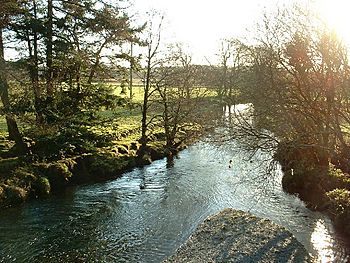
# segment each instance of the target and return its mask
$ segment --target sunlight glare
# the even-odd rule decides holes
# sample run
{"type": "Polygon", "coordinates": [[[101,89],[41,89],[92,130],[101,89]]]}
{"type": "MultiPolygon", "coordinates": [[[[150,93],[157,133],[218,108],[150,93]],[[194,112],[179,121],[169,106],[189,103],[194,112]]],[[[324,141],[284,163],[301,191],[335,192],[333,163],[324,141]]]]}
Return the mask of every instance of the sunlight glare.
{"type": "Polygon", "coordinates": [[[311,236],[311,241],[314,247],[318,254],[318,262],[326,263],[327,262],[333,262],[334,258],[334,255],[331,247],[332,245],[332,238],[327,229],[323,220],[319,219],[316,223],[314,230],[311,236]]]}
{"type": "Polygon", "coordinates": [[[349,13],[350,7],[350,1],[342,0],[316,0],[317,6],[318,11],[322,19],[324,19],[328,26],[336,32],[340,38],[344,41],[346,45],[350,45],[350,33],[349,29],[350,17],[349,13]]]}

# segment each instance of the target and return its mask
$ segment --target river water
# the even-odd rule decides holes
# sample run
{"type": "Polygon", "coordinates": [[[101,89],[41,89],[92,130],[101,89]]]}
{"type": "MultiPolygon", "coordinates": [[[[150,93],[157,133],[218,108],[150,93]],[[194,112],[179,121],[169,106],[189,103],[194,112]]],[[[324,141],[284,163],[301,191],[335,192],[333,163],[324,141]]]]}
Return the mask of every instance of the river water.
{"type": "Polygon", "coordinates": [[[275,176],[266,178],[264,170],[266,164],[261,160],[267,157],[261,154],[249,160],[246,154],[236,149],[233,143],[221,147],[208,142],[200,142],[183,151],[173,161],[159,160],[146,167],[135,169],[112,181],[69,189],[63,194],[44,200],[32,201],[19,208],[0,211],[0,262],[160,262],[175,251],[207,216],[228,207],[248,211],[258,216],[266,217],[290,230],[315,258],[319,262],[347,262],[349,258],[345,241],[335,234],[330,220],[319,213],[308,210],[299,199],[283,192],[280,185],[281,175],[277,169],[275,176]],[[229,159],[234,161],[229,169],[229,159]]]}

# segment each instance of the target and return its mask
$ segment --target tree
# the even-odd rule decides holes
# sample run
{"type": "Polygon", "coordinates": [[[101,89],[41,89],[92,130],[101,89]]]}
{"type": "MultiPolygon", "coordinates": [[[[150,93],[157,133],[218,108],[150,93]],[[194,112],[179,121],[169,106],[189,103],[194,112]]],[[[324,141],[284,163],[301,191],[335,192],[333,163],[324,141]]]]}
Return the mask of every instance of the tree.
{"type": "Polygon", "coordinates": [[[169,155],[177,152],[180,145],[187,141],[189,141],[195,136],[199,134],[201,130],[201,112],[200,107],[203,99],[207,93],[207,89],[200,87],[193,87],[196,82],[197,72],[196,67],[191,63],[192,59],[189,55],[185,53],[179,44],[174,46],[170,46],[170,50],[157,68],[157,78],[155,82],[156,89],[159,96],[159,103],[162,109],[162,125],[165,131],[166,145],[166,149],[169,155]]]}
{"type": "Polygon", "coordinates": [[[152,83],[156,78],[155,72],[155,68],[159,63],[157,57],[159,50],[161,42],[161,33],[162,25],[164,18],[163,16],[159,17],[154,13],[150,17],[148,24],[146,40],[146,51],[145,64],[146,62],[144,77],[143,75],[144,87],[144,93],[142,107],[141,132],[141,136],[140,140],[141,144],[140,150],[140,154],[141,158],[146,152],[148,139],[148,129],[154,118],[148,118],[149,111],[151,104],[150,98],[154,94],[155,90],[152,83]],[[157,17],[160,21],[155,21],[157,17]]]}
{"type": "Polygon", "coordinates": [[[321,25],[311,14],[304,10],[296,8],[293,12],[289,10],[280,10],[273,18],[265,16],[258,44],[247,48],[246,52],[250,58],[248,62],[253,78],[248,81],[250,88],[246,90],[250,95],[255,111],[250,111],[249,116],[244,119],[242,114],[238,114],[233,130],[236,137],[243,137],[248,134],[248,143],[251,149],[263,148],[270,151],[287,144],[300,151],[311,152],[313,156],[312,158],[306,154],[308,165],[328,165],[329,160],[335,158],[339,152],[348,149],[347,142],[350,134],[343,128],[349,126],[348,109],[349,94],[345,91],[349,80],[349,69],[346,50],[334,33],[321,25]]]}
{"type": "Polygon", "coordinates": [[[21,59],[29,73],[34,95],[34,107],[39,124],[46,124],[58,119],[60,114],[64,112],[72,113],[78,110],[82,99],[91,87],[93,79],[112,65],[114,60],[127,59],[126,55],[106,52],[107,49],[115,48],[122,52],[122,45],[131,40],[135,43],[139,42],[137,35],[142,31],[143,26],[132,27],[130,18],[124,9],[119,7],[119,3],[111,3],[92,0],[76,1],[69,1],[35,0],[25,4],[23,13],[10,23],[13,39],[18,42],[23,51],[21,59]],[[56,99],[65,100],[65,103],[58,103],[56,99]],[[64,105],[65,109],[58,109],[64,105]]]}
{"type": "Polygon", "coordinates": [[[27,153],[27,148],[19,131],[16,120],[14,118],[11,113],[11,108],[9,96],[9,85],[7,81],[6,72],[6,66],[4,50],[3,31],[8,25],[11,15],[14,15],[20,12],[20,7],[18,2],[14,1],[5,1],[0,12],[0,93],[4,111],[9,134],[9,138],[15,141],[17,147],[20,153],[27,153]]]}
{"type": "Polygon", "coordinates": [[[53,0],[47,0],[47,15],[46,20],[47,18],[46,27],[46,68],[47,66],[46,73],[46,90],[47,96],[49,100],[52,100],[54,91],[53,88],[53,75],[52,77],[53,71],[53,0]]]}

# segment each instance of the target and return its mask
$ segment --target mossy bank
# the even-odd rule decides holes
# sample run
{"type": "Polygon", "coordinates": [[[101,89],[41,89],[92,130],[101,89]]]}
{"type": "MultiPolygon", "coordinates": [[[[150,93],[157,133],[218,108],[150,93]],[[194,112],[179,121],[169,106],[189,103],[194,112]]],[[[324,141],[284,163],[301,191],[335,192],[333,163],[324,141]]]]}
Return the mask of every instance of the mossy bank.
{"type": "Polygon", "coordinates": [[[337,158],[323,160],[316,148],[311,147],[299,148],[286,144],[282,144],[276,153],[275,158],[281,164],[284,175],[282,181],[282,186],[285,191],[292,194],[296,194],[299,198],[305,202],[308,208],[322,212],[328,215],[333,221],[338,231],[350,238],[350,227],[348,223],[350,220],[350,176],[340,160],[337,158]]]}
{"type": "Polygon", "coordinates": [[[162,143],[153,144],[147,148],[147,153],[141,159],[138,155],[138,146],[137,142],[133,142],[128,145],[120,145],[113,148],[105,149],[100,149],[92,152],[52,161],[35,161],[31,160],[31,156],[16,157],[0,159],[0,172],[2,176],[0,183],[0,208],[3,208],[17,205],[34,198],[43,198],[51,194],[58,193],[67,187],[81,184],[97,182],[117,178],[123,173],[137,166],[141,166],[150,163],[154,160],[165,157],[167,153],[162,143]]]}

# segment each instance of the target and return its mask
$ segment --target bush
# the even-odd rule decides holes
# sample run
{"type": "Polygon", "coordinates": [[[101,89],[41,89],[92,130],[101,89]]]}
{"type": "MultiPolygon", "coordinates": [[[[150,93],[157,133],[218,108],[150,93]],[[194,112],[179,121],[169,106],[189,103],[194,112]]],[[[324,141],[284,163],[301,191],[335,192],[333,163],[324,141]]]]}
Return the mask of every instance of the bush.
{"type": "Polygon", "coordinates": [[[120,156],[116,156],[111,153],[106,152],[108,153],[100,153],[96,154],[92,157],[91,162],[89,166],[89,172],[92,174],[99,174],[99,176],[95,178],[101,177],[99,178],[107,178],[115,176],[122,171],[133,165],[134,160],[133,157],[127,156],[128,155],[123,156],[119,155],[120,156]]]}
{"type": "Polygon", "coordinates": [[[8,206],[20,204],[24,202],[27,198],[28,197],[28,193],[25,189],[15,186],[8,186],[6,184],[4,188],[5,196],[4,204],[8,206]]]}
{"type": "Polygon", "coordinates": [[[337,213],[345,213],[343,212],[350,209],[350,191],[345,189],[341,189],[337,188],[338,189],[335,189],[326,193],[327,198],[328,196],[329,201],[328,205],[331,210],[337,213]]]}
{"type": "Polygon", "coordinates": [[[329,183],[333,189],[336,188],[343,188],[350,189],[350,175],[346,173],[345,174],[342,170],[335,168],[336,167],[332,164],[329,165],[328,174],[330,178],[329,183]]]}
{"type": "Polygon", "coordinates": [[[346,189],[340,189],[338,188],[331,191],[327,192],[326,196],[328,197],[328,212],[330,215],[334,220],[336,227],[346,234],[346,235],[350,235],[350,224],[349,226],[350,218],[350,191],[346,189]]]}
{"type": "Polygon", "coordinates": [[[46,196],[50,193],[51,189],[50,183],[48,179],[45,177],[40,177],[34,182],[33,187],[35,192],[37,196],[46,196]]]}
{"type": "Polygon", "coordinates": [[[12,171],[17,167],[19,166],[20,162],[18,157],[13,157],[15,158],[0,159],[0,174],[5,175],[5,174],[9,174],[12,171]]]}
{"type": "Polygon", "coordinates": [[[68,126],[59,128],[59,130],[55,129],[46,133],[40,133],[33,131],[32,135],[35,142],[31,149],[33,153],[38,156],[41,160],[45,158],[49,160],[56,160],[67,157],[95,151],[96,147],[102,147],[110,145],[115,137],[112,134],[98,133],[83,125],[68,124],[68,126]]]}

